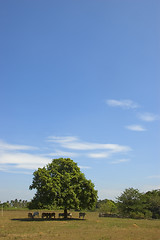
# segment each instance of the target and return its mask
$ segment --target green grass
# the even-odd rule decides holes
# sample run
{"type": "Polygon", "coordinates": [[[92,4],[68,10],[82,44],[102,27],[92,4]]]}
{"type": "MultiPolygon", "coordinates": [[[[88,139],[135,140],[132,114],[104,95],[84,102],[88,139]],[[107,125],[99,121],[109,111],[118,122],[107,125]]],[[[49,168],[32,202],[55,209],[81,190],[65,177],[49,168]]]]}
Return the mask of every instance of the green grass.
{"type": "MultiPolygon", "coordinates": [[[[99,218],[98,213],[94,212],[88,212],[85,220],[78,220],[78,212],[73,212],[73,219],[65,220],[61,219],[49,220],[43,220],[39,218],[32,220],[27,217],[29,211],[4,211],[3,215],[2,217],[0,211],[0,239],[9,240],[17,239],[26,240],[32,239],[37,240],[39,239],[52,240],[56,239],[61,240],[71,240],[69,239],[78,240],[131,240],[160,240],[160,220],[137,220],[129,219],[107,218],[99,218]]],[[[56,211],[56,216],[58,216],[58,211],[56,211]]]]}

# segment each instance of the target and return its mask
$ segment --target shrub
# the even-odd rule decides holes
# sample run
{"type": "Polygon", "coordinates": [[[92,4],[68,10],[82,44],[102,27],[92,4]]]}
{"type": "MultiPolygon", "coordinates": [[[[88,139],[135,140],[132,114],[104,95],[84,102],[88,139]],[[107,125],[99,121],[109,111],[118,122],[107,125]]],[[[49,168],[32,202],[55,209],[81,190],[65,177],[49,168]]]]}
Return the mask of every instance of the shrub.
{"type": "Polygon", "coordinates": [[[144,213],[140,212],[131,212],[130,215],[131,218],[136,219],[143,219],[144,217],[144,213]]]}

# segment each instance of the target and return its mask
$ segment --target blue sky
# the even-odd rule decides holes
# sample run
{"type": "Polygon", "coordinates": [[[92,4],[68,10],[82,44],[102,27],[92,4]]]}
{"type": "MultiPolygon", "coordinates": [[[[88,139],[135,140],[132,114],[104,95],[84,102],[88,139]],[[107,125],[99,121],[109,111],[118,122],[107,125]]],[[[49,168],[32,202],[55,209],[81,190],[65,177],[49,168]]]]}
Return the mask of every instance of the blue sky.
{"type": "Polygon", "coordinates": [[[49,163],[53,158],[68,157],[74,160],[85,174],[87,178],[92,180],[97,190],[100,199],[108,198],[115,199],[125,188],[132,187],[145,191],[160,188],[160,110],[159,106],[160,100],[160,29],[160,2],[148,0],[129,1],[125,0],[56,0],[28,0],[1,0],[0,7],[0,117],[0,201],[5,201],[17,198],[30,200],[35,192],[28,189],[32,181],[33,171],[49,163]]]}

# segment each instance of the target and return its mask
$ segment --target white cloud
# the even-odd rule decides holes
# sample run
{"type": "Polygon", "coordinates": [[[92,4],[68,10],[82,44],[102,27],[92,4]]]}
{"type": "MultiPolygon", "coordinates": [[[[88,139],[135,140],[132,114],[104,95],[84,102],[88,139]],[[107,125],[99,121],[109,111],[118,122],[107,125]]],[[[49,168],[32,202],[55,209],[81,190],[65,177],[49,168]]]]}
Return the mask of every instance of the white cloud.
{"type": "Polygon", "coordinates": [[[110,155],[110,153],[106,152],[108,153],[105,152],[101,152],[103,153],[89,153],[88,156],[90,158],[108,158],[110,155]]]}
{"type": "Polygon", "coordinates": [[[37,167],[42,167],[47,164],[50,160],[50,159],[45,157],[41,155],[25,152],[27,151],[31,151],[39,149],[36,147],[29,146],[25,145],[21,145],[9,144],[1,140],[0,143],[0,169],[1,171],[10,172],[16,172],[15,169],[24,169],[33,170],[39,168],[37,167]]]}
{"type": "Polygon", "coordinates": [[[29,171],[25,170],[19,170],[21,171],[17,170],[16,171],[16,166],[15,169],[12,165],[12,167],[6,166],[6,168],[4,169],[0,169],[0,171],[7,173],[22,174],[26,174],[24,175],[28,174],[26,175],[31,175],[31,173],[29,169],[27,170],[29,171]]]}
{"type": "Polygon", "coordinates": [[[55,143],[58,143],[61,147],[69,149],[78,150],[96,150],[103,149],[108,150],[112,152],[127,152],[131,150],[131,148],[130,147],[116,144],[102,144],[98,143],[84,142],[80,141],[77,137],[61,137],[60,139],[56,137],[51,137],[49,141],[51,141],[55,143]]]}
{"type": "Polygon", "coordinates": [[[70,158],[71,157],[77,157],[78,155],[78,153],[69,152],[59,151],[55,151],[55,152],[47,154],[45,155],[49,156],[53,157],[51,156],[56,157],[66,157],[70,158]]]}
{"type": "Polygon", "coordinates": [[[141,119],[143,121],[150,122],[155,121],[160,119],[160,117],[157,115],[147,112],[145,113],[139,113],[138,115],[139,119],[141,119]]]}
{"type": "Polygon", "coordinates": [[[52,142],[63,143],[71,142],[79,140],[77,139],[79,138],[72,136],[65,136],[61,137],[57,136],[50,136],[49,138],[48,136],[48,141],[52,142]]]}
{"type": "Polygon", "coordinates": [[[19,153],[7,152],[3,152],[5,153],[0,153],[0,165],[11,165],[9,164],[15,165],[14,168],[17,167],[15,168],[32,169],[37,169],[38,167],[42,167],[48,163],[49,163],[50,159],[45,157],[32,154],[26,153],[19,153]]]}
{"type": "Polygon", "coordinates": [[[107,101],[106,99],[106,103],[108,106],[115,107],[120,107],[124,109],[133,109],[139,107],[138,104],[137,104],[131,100],[125,99],[127,100],[122,100],[108,99],[107,101]]]}
{"type": "Polygon", "coordinates": [[[6,166],[0,163],[0,171],[6,171],[7,170],[6,166]]]}
{"type": "Polygon", "coordinates": [[[21,150],[35,150],[39,148],[36,147],[24,145],[21,145],[9,144],[1,140],[0,141],[0,151],[3,150],[3,151],[6,150],[14,150],[12,151],[21,150]]]}
{"type": "Polygon", "coordinates": [[[63,144],[63,147],[71,149],[80,150],[92,150],[105,149],[110,150],[114,152],[119,152],[128,151],[129,149],[129,147],[128,146],[124,146],[116,144],[100,144],[96,143],[80,142],[71,142],[73,143],[69,143],[63,144]]]}
{"type": "Polygon", "coordinates": [[[125,163],[130,161],[130,159],[121,159],[117,160],[110,162],[112,164],[116,164],[125,163]]]}
{"type": "Polygon", "coordinates": [[[126,127],[126,128],[132,131],[146,131],[146,129],[140,125],[129,125],[127,126],[126,127]]]}
{"type": "Polygon", "coordinates": [[[74,157],[83,156],[86,158],[107,158],[112,155],[117,153],[124,154],[128,153],[132,149],[128,146],[115,144],[84,142],[75,137],[70,136],[66,137],[57,137],[51,136],[53,137],[49,137],[49,142],[55,143],[52,147],[53,151],[54,152],[50,151],[51,147],[46,150],[51,152],[47,152],[40,154],[36,152],[33,152],[33,150],[41,150],[32,146],[8,144],[2,141],[0,143],[0,171],[5,171],[14,172],[19,171],[30,170],[34,170],[40,167],[42,167],[51,162],[52,158],[57,157],[66,157],[70,158],[74,157]],[[65,151],[67,149],[71,149],[75,151],[65,151]]]}

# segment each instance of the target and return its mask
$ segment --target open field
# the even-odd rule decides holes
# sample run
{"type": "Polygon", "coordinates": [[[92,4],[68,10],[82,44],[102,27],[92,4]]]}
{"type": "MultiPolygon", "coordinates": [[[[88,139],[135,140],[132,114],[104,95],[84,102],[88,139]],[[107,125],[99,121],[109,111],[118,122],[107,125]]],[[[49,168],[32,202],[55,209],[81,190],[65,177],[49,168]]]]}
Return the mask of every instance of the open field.
{"type": "MultiPolygon", "coordinates": [[[[3,216],[0,211],[0,239],[3,240],[21,239],[26,240],[32,239],[37,240],[39,239],[52,240],[56,239],[61,240],[71,240],[69,239],[78,240],[160,240],[160,220],[135,220],[129,219],[107,218],[99,218],[98,213],[92,212],[87,213],[85,220],[78,220],[78,212],[73,212],[73,219],[65,220],[56,218],[52,220],[45,220],[38,218],[34,220],[27,218],[28,211],[4,211],[3,216]]],[[[54,211],[56,212],[56,217],[58,216],[58,211],[54,211]]]]}

